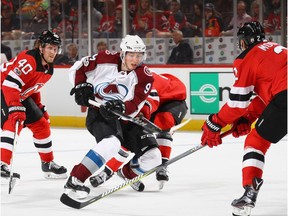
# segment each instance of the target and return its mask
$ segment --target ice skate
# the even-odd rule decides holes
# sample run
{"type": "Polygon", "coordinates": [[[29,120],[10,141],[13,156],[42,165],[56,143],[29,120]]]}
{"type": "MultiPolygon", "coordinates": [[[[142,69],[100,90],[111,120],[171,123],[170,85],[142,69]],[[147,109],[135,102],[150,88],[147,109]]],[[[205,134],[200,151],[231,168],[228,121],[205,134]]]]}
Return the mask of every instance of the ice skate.
{"type": "Polygon", "coordinates": [[[156,173],[156,178],[159,183],[159,190],[162,190],[164,186],[164,185],[168,180],[169,182],[169,176],[167,174],[167,167],[163,166],[157,170],[156,173]]]}
{"type": "Polygon", "coordinates": [[[44,173],[44,177],[48,179],[66,179],[67,177],[67,170],[64,166],[60,166],[53,161],[49,162],[43,162],[42,160],[42,170],[44,173]]]}
{"type": "MultiPolygon", "coordinates": [[[[139,192],[142,192],[143,191],[145,187],[144,182],[143,184],[140,180],[131,184],[130,185],[133,189],[139,192]]],[[[122,169],[120,169],[117,171],[117,175],[124,180],[127,181],[130,179],[126,178],[122,171],[122,169]]]]}
{"type": "Polygon", "coordinates": [[[70,176],[67,182],[64,186],[64,193],[65,193],[70,196],[80,199],[83,199],[87,197],[90,192],[90,188],[86,187],[83,182],[80,181],[80,180],[73,176],[70,176]]]}
{"type": "Polygon", "coordinates": [[[263,180],[259,178],[254,178],[253,180],[253,184],[250,186],[248,186],[244,187],[245,191],[243,196],[241,198],[237,199],[234,200],[231,205],[232,205],[233,209],[232,215],[235,216],[250,216],[251,214],[251,209],[255,207],[257,197],[259,190],[263,183],[263,180]]]}
{"type": "Polygon", "coordinates": [[[102,184],[108,180],[113,176],[113,172],[112,171],[110,175],[106,173],[104,169],[103,171],[98,174],[98,175],[90,177],[90,179],[89,179],[91,184],[93,187],[97,187],[102,184]]]}
{"type": "MultiPolygon", "coordinates": [[[[10,174],[9,165],[3,162],[0,163],[1,167],[1,178],[5,179],[9,179],[10,178],[10,174]]],[[[13,172],[13,177],[19,179],[20,179],[20,174],[13,172]]]]}

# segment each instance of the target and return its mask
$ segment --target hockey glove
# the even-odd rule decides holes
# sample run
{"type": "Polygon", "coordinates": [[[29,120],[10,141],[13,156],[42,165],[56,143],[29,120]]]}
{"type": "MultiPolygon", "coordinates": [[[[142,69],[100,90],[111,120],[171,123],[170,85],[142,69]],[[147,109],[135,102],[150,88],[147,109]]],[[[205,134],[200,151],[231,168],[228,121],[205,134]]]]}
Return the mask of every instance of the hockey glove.
{"type": "Polygon", "coordinates": [[[203,145],[207,144],[210,147],[216,146],[220,144],[222,144],[222,140],[220,136],[220,134],[222,127],[226,126],[226,122],[225,124],[221,119],[218,118],[217,114],[211,114],[206,121],[202,127],[203,132],[202,135],[201,140],[201,144],[203,145]]]}
{"type": "Polygon", "coordinates": [[[16,121],[19,121],[21,125],[22,125],[26,118],[26,109],[21,103],[17,104],[12,104],[12,106],[9,106],[8,109],[8,119],[11,123],[13,128],[15,128],[16,124],[16,121]]]}
{"type": "Polygon", "coordinates": [[[93,89],[94,89],[92,84],[90,83],[81,83],[72,88],[72,89],[70,93],[71,97],[75,92],[75,102],[79,105],[86,106],[90,106],[89,102],[87,101],[90,99],[94,99],[94,93],[93,89]]]}
{"type": "Polygon", "coordinates": [[[234,129],[232,133],[232,135],[236,138],[240,137],[238,136],[243,136],[248,134],[251,130],[251,125],[253,121],[252,122],[248,120],[248,119],[244,117],[240,117],[233,125],[234,129]]]}
{"type": "Polygon", "coordinates": [[[102,116],[106,119],[107,119],[119,118],[120,117],[111,112],[112,110],[117,111],[121,113],[124,113],[125,111],[125,103],[120,100],[110,100],[112,101],[107,101],[105,104],[100,106],[100,112],[102,116]]]}

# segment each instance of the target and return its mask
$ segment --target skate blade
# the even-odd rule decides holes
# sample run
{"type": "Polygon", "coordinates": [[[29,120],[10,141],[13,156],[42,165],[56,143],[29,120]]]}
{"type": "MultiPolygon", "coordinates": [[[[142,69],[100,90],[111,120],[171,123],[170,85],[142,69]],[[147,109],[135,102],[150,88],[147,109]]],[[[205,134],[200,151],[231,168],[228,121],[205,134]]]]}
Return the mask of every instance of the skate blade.
{"type": "Polygon", "coordinates": [[[68,177],[66,173],[61,174],[57,174],[50,172],[44,172],[44,178],[49,179],[67,179],[68,177]]]}
{"type": "Polygon", "coordinates": [[[233,207],[233,210],[232,215],[235,216],[249,216],[251,215],[251,211],[252,207],[244,206],[246,207],[241,208],[233,207]]]}

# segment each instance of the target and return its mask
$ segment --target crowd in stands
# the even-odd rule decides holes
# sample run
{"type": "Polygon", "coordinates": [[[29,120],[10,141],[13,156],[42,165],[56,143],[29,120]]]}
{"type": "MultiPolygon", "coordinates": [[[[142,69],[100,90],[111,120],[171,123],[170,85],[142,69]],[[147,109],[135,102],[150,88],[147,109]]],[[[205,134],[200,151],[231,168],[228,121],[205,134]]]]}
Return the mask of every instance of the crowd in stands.
{"type": "MultiPolygon", "coordinates": [[[[128,6],[129,16],[129,27],[128,32],[131,34],[137,34],[141,37],[172,37],[172,31],[177,30],[182,31],[184,37],[189,37],[202,36],[203,32],[206,37],[212,36],[233,35],[233,0],[212,0],[208,1],[194,0],[129,0],[128,6]],[[202,29],[202,19],[204,15],[205,29],[202,29]]],[[[88,11],[87,0],[83,0],[80,7],[81,11],[81,19],[79,20],[78,14],[79,6],[77,0],[50,0],[50,8],[47,0],[23,0],[21,6],[16,0],[1,0],[1,27],[2,39],[10,40],[22,38],[26,39],[37,38],[40,32],[48,28],[48,22],[53,30],[65,38],[78,37],[78,33],[81,29],[82,37],[87,37],[88,26],[87,19],[88,11]],[[49,23],[48,17],[52,17],[49,23]]],[[[92,30],[94,38],[122,38],[122,0],[94,0],[92,3],[91,15],[92,13],[92,30]]],[[[263,0],[263,22],[266,32],[270,34],[277,34],[281,29],[280,0],[263,0]]],[[[245,22],[253,20],[259,20],[259,5],[256,0],[238,0],[237,5],[237,28],[245,22]]]]}
{"type": "MultiPolygon", "coordinates": [[[[236,7],[237,16],[233,18],[233,0],[128,0],[128,23],[127,32],[130,34],[136,34],[143,38],[172,38],[176,46],[172,53],[168,62],[172,63],[176,63],[180,60],[184,62],[190,62],[193,53],[192,49],[185,44],[183,38],[198,37],[206,37],[229,36],[233,35],[235,22],[237,24],[237,28],[250,21],[259,21],[263,24],[266,34],[280,34],[281,28],[280,0],[263,0],[263,4],[260,6],[257,0],[238,0],[236,7]],[[189,54],[187,59],[179,58],[178,54],[185,53],[180,51],[178,47],[185,47],[185,52],[189,54]]],[[[93,38],[122,38],[122,19],[123,13],[122,0],[95,0],[91,1],[92,7],[88,8],[87,0],[77,1],[79,0],[24,0],[20,1],[12,0],[1,0],[1,40],[36,39],[42,31],[49,28],[60,35],[62,39],[73,39],[65,47],[65,54],[57,56],[56,63],[63,64],[73,64],[78,58],[78,47],[77,43],[74,39],[79,37],[84,38],[88,38],[88,9],[91,9],[92,31],[93,38]],[[80,16],[77,15],[81,12],[80,16]]]]}

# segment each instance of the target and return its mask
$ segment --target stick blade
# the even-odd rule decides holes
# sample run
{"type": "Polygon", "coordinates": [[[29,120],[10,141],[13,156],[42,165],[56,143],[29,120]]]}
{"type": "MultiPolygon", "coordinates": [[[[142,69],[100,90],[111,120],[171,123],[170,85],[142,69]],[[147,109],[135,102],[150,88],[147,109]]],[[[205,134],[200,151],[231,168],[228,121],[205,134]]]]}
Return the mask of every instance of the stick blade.
{"type": "Polygon", "coordinates": [[[78,209],[82,208],[81,202],[79,202],[73,199],[66,194],[64,192],[60,198],[60,201],[64,204],[68,206],[73,208],[78,209]]]}

